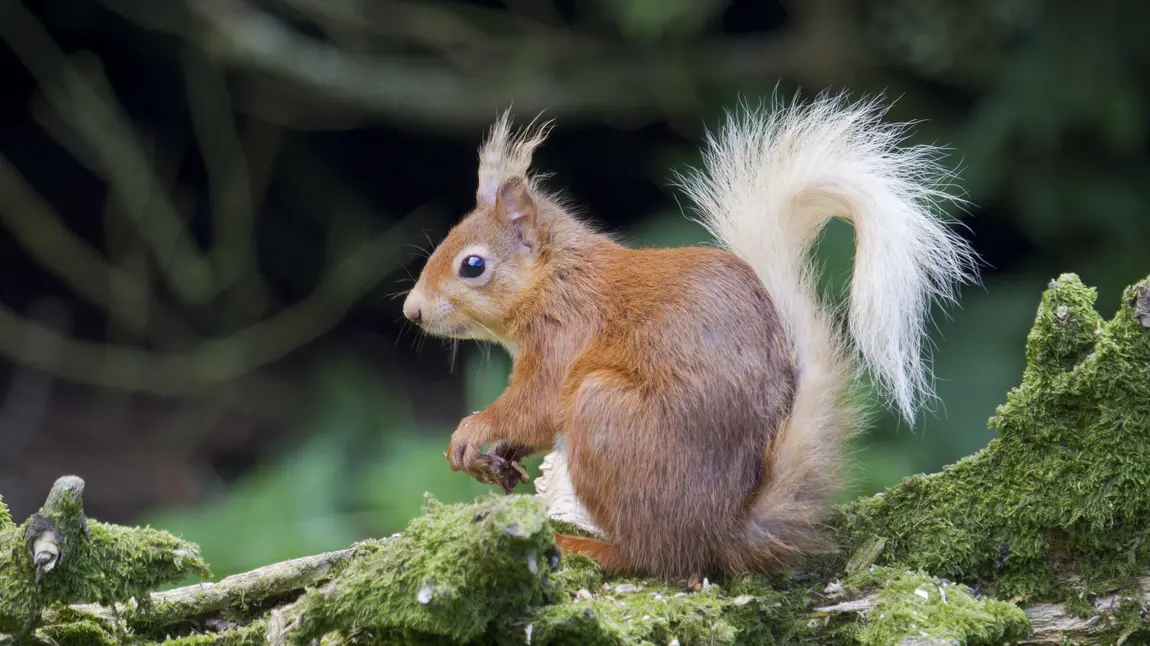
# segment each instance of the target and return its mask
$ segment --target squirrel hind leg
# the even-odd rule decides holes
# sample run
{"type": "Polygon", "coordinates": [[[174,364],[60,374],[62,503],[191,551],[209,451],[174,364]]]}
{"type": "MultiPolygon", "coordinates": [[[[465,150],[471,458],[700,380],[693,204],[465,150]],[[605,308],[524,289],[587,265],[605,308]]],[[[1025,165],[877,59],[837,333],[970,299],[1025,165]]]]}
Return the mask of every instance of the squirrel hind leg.
{"type": "Polygon", "coordinates": [[[580,536],[556,533],[555,538],[556,544],[562,556],[574,553],[584,553],[597,563],[604,572],[613,573],[622,572],[627,570],[624,559],[617,549],[609,542],[598,539],[580,536]]]}
{"type": "MultiPolygon", "coordinates": [[[[555,538],[557,546],[562,556],[574,553],[582,553],[587,555],[598,564],[603,572],[609,574],[633,573],[633,569],[628,567],[615,547],[606,541],[594,538],[556,533],[555,538]]],[[[689,589],[696,592],[702,590],[705,579],[700,571],[692,574],[679,582],[689,589]]]]}

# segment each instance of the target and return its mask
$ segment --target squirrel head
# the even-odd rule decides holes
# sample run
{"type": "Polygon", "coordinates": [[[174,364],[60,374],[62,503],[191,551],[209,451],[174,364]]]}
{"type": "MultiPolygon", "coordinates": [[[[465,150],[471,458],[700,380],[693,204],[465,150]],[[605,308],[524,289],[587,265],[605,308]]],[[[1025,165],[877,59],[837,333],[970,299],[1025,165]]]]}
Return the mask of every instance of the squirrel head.
{"type": "Polygon", "coordinates": [[[533,151],[546,137],[550,124],[532,124],[520,132],[512,133],[509,112],[505,112],[495,124],[480,150],[476,207],[453,228],[431,254],[415,285],[406,297],[403,307],[404,316],[434,336],[495,341],[508,341],[508,323],[518,304],[530,292],[543,241],[540,219],[549,202],[536,188],[536,178],[528,174],[533,151]]]}

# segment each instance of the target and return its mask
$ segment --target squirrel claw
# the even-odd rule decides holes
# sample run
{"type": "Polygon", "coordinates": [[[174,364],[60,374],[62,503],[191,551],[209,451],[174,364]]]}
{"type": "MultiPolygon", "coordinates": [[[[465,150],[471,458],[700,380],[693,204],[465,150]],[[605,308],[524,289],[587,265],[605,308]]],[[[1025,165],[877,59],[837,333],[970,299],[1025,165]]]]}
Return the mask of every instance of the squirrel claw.
{"type": "Polygon", "coordinates": [[[464,469],[479,482],[485,484],[498,484],[506,495],[510,495],[519,484],[530,480],[528,473],[519,461],[531,452],[527,447],[513,445],[505,441],[500,441],[493,446],[488,453],[477,456],[471,466],[464,469]]]}

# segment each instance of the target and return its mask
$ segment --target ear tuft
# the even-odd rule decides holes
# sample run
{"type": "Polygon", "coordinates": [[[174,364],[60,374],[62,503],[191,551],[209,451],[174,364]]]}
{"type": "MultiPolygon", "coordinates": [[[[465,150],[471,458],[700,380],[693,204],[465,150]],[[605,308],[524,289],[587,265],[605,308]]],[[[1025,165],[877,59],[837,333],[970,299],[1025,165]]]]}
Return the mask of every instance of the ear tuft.
{"type": "Polygon", "coordinates": [[[504,183],[514,178],[523,179],[527,177],[533,154],[536,148],[544,142],[552,127],[550,121],[540,123],[538,117],[526,127],[517,132],[512,130],[510,109],[503,113],[492,127],[479,153],[478,185],[476,197],[478,205],[487,205],[494,204],[504,183]]]}

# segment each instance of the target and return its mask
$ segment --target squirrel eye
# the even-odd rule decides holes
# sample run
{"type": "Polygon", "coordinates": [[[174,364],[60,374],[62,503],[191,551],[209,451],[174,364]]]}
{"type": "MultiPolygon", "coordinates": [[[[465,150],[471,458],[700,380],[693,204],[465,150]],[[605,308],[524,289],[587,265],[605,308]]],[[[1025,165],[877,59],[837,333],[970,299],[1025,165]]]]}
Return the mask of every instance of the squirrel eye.
{"type": "Polygon", "coordinates": [[[460,276],[464,278],[476,278],[480,276],[484,273],[486,267],[486,263],[484,259],[476,255],[470,255],[463,259],[460,268],[460,276]]]}

